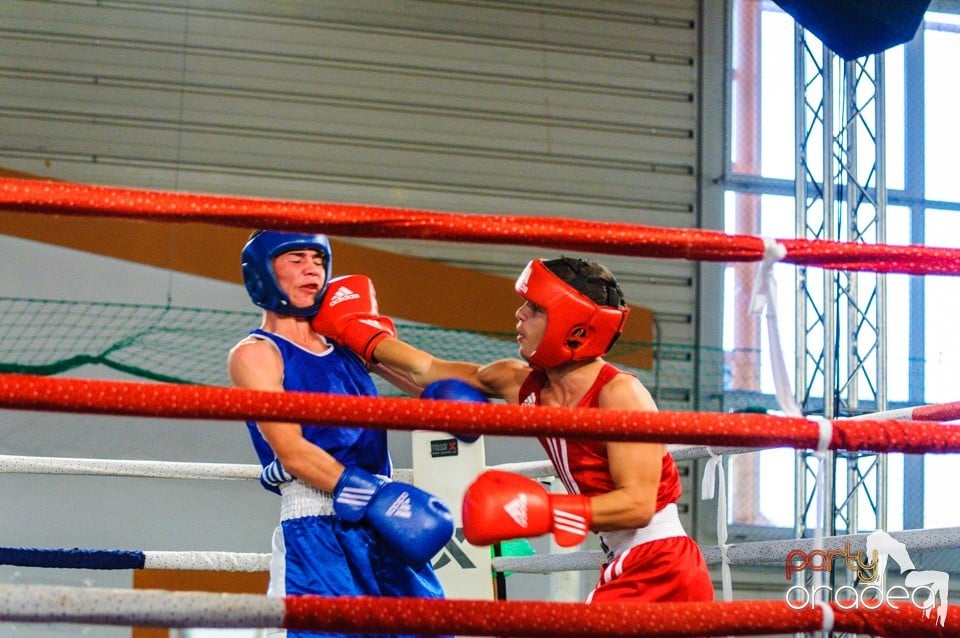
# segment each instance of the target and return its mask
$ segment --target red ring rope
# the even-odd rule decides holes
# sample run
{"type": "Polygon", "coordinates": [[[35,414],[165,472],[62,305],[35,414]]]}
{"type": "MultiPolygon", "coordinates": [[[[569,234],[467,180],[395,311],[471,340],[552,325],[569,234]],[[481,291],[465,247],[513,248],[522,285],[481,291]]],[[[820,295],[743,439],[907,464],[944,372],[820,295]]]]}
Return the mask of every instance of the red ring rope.
{"type": "Polygon", "coordinates": [[[375,633],[386,630],[400,634],[455,633],[459,635],[490,636],[540,636],[585,638],[595,636],[654,636],[749,635],[817,631],[822,627],[822,612],[818,609],[793,610],[784,602],[766,602],[619,604],[554,603],[527,601],[468,601],[380,598],[344,598],[334,599],[311,596],[287,597],[284,627],[288,629],[314,629],[350,633],[375,633]]]}
{"type": "MultiPolygon", "coordinates": [[[[202,419],[268,419],[390,429],[417,429],[526,436],[543,435],[739,447],[779,447],[818,448],[820,433],[818,423],[803,418],[766,415],[689,412],[642,412],[622,410],[586,410],[541,406],[536,409],[513,405],[414,400],[406,398],[375,398],[299,392],[271,392],[222,387],[60,378],[25,375],[0,375],[0,408],[202,419]]],[[[960,428],[929,422],[909,421],[833,420],[829,449],[868,450],[877,452],[932,453],[960,452],[960,428]]]]}
{"type": "MultiPolygon", "coordinates": [[[[634,638],[662,636],[736,635],[782,634],[820,631],[823,625],[822,611],[816,607],[791,608],[786,601],[741,601],[674,603],[615,603],[597,604],[514,601],[469,601],[380,598],[329,598],[302,596],[287,598],[284,626],[289,629],[317,629],[350,633],[387,631],[416,634],[441,632],[471,635],[545,636],[560,637],[628,636],[634,638]]],[[[938,626],[933,618],[925,618],[921,609],[901,602],[895,611],[887,602],[872,610],[831,603],[834,613],[833,631],[850,633],[917,638],[924,636],[960,636],[960,621],[950,622],[960,615],[960,607],[950,605],[945,626],[938,626]]]]}
{"type": "MultiPolygon", "coordinates": [[[[448,213],[359,205],[304,202],[155,191],[0,177],[0,208],[22,212],[121,218],[171,222],[202,222],[231,226],[313,231],[345,236],[406,238],[551,247],[631,256],[729,262],[760,261],[765,257],[762,238],[696,229],[664,229],[632,224],[549,217],[448,213]]],[[[820,240],[784,239],[778,240],[787,250],[785,263],[857,271],[960,275],[960,249],[836,242],[820,240]]]]}

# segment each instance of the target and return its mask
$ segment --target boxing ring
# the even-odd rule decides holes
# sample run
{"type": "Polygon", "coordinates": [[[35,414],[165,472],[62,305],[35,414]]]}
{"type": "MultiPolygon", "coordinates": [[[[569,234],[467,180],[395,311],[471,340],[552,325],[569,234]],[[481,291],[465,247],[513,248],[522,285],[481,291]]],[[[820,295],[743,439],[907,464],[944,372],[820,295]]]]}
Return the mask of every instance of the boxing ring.
{"type": "MultiPolygon", "coordinates": [[[[715,480],[723,500],[722,456],[779,446],[825,453],[834,450],[927,454],[960,452],[960,429],[942,424],[960,417],[960,404],[944,404],[836,420],[770,415],[586,410],[546,407],[534,411],[508,405],[264,392],[231,388],[0,374],[0,406],[6,409],[203,420],[322,420],[331,424],[384,429],[526,436],[545,435],[670,443],[676,458],[709,458],[703,488],[715,480]]],[[[842,599],[797,607],[786,601],[729,601],[726,575],[723,601],[704,603],[606,604],[515,601],[286,597],[30,585],[0,587],[0,622],[51,622],[154,627],[293,628],[349,632],[537,636],[643,636],[748,635],[828,631],[895,636],[960,636],[960,622],[936,622],[929,611],[910,605],[849,606],[842,599]]],[[[311,231],[334,235],[513,244],[645,257],[723,262],[785,263],[834,269],[922,275],[960,275],[960,250],[914,246],[865,245],[815,240],[771,240],[699,230],[679,230],[568,219],[456,214],[372,207],[174,193],[17,179],[0,179],[0,207],[21,212],[311,231]]],[[[103,569],[212,568],[228,571],[263,571],[269,557],[220,553],[0,548],[0,557],[9,564],[103,569]]],[[[0,457],[0,472],[77,473],[253,480],[260,470],[251,466],[0,457]]],[[[723,565],[782,562],[792,551],[829,551],[850,542],[860,547],[871,539],[858,535],[735,545],[719,532],[720,545],[704,548],[708,562],[723,565]]],[[[596,568],[601,559],[596,551],[562,555],[495,559],[494,570],[538,573],[596,568]]],[[[890,533],[893,540],[910,548],[960,547],[960,529],[890,533]]],[[[937,613],[952,619],[960,616],[960,607],[947,604],[944,590],[937,613]]],[[[535,464],[513,468],[537,477],[550,470],[535,464]]]]}

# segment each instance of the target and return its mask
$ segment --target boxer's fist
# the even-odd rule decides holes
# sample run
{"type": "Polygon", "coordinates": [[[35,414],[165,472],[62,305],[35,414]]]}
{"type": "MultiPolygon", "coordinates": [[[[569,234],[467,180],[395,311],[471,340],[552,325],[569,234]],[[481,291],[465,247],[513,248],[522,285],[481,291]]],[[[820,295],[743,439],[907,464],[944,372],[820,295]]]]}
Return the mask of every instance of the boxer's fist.
{"type": "MultiPolygon", "coordinates": [[[[459,379],[446,379],[433,382],[426,387],[419,397],[425,399],[459,401],[485,403],[489,400],[480,390],[459,379]]],[[[467,443],[473,443],[479,439],[480,434],[462,433],[452,433],[456,438],[467,443]]]]}
{"type": "Polygon", "coordinates": [[[464,531],[467,541],[475,545],[490,545],[504,540],[537,536],[552,532],[558,545],[565,547],[580,544],[590,530],[592,519],[589,497],[581,495],[550,494],[537,482],[515,473],[498,470],[487,470],[481,474],[465,493],[462,509],[464,531]]]}
{"type": "Polygon", "coordinates": [[[453,519],[448,507],[436,497],[412,485],[400,482],[387,481],[356,467],[349,467],[344,470],[334,490],[334,511],[345,522],[355,522],[364,520],[377,531],[384,543],[406,563],[413,566],[419,566],[428,562],[452,537],[454,529],[453,519]]]}
{"type": "Polygon", "coordinates": [[[395,325],[390,318],[379,315],[375,289],[371,280],[363,275],[349,275],[331,279],[322,297],[318,313],[311,321],[312,328],[321,334],[348,348],[367,361],[372,361],[374,348],[384,339],[397,336],[395,325]]]}

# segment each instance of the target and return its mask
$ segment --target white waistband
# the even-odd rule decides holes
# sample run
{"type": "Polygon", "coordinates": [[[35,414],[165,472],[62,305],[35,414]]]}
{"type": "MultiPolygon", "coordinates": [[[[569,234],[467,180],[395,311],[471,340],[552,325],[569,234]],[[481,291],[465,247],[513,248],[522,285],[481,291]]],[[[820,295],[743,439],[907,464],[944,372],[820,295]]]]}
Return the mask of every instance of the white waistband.
{"type": "Polygon", "coordinates": [[[299,480],[295,480],[289,483],[285,483],[280,486],[282,499],[281,506],[281,521],[311,516],[319,516],[330,515],[334,513],[332,495],[299,480]]]}
{"type": "Polygon", "coordinates": [[[672,503],[655,513],[648,525],[637,529],[602,532],[598,534],[609,555],[613,557],[620,555],[632,547],[660,539],[687,535],[679,518],[677,505],[672,503]]]}

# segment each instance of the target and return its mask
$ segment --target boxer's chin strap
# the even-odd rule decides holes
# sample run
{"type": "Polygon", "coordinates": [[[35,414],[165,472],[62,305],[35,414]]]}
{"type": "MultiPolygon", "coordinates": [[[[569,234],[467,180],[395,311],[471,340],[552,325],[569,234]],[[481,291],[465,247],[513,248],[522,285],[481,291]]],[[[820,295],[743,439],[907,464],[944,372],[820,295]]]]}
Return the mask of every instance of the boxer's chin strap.
{"type": "Polygon", "coordinates": [[[727,539],[728,535],[727,526],[727,506],[725,474],[723,461],[724,457],[715,453],[711,447],[705,448],[710,456],[704,468],[701,490],[701,500],[708,500],[714,497],[715,486],[718,493],[717,512],[717,539],[721,554],[721,570],[723,597],[724,601],[732,601],[732,580],[729,562],[727,539]]]}

